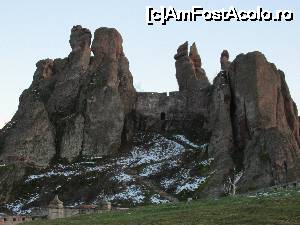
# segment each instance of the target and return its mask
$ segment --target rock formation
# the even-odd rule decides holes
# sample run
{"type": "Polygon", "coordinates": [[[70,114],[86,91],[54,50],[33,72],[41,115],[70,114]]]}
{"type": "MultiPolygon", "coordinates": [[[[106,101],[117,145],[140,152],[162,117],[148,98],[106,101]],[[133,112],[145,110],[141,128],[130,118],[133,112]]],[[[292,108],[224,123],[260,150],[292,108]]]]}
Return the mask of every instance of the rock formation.
{"type": "Polygon", "coordinates": [[[299,144],[299,125],[297,121],[298,114],[296,106],[290,96],[285,80],[284,74],[272,64],[268,62],[264,56],[258,52],[254,52],[244,55],[239,55],[229,67],[229,74],[233,96],[232,117],[235,141],[235,151],[240,152],[243,157],[243,165],[245,169],[245,173],[241,181],[243,188],[247,189],[256,188],[260,186],[267,186],[294,180],[299,178],[300,155],[299,144]]]}
{"type": "Polygon", "coordinates": [[[244,192],[300,179],[300,153],[299,120],[297,108],[290,95],[284,74],[272,64],[259,52],[238,55],[233,62],[229,62],[229,54],[227,50],[222,51],[220,59],[221,70],[211,85],[206,76],[195,43],[188,49],[187,41],[179,47],[175,56],[176,76],[179,88],[179,92],[161,93],[136,93],[128,62],[122,48],[122,38],[116,29],[100,28],[96,30],[91,44],[91,32],[87,29],[77,25],[71,30],[70,43],[72,50],[66,59],[46,59],[38,62],[31,86],[21,94],[19,109],[12,120],[0,132],[0,161],[5,162],[24,162],[35,167],[45,167],[61,158],[70,161],[79,156],[99,156],[112,154],[130,146],[133,134],[150,131],[160,133],[184,133],[201,144],[209,143],[205,153],[214,160],[212,172],[203,193],[210,195],[223,195],[227,179],[237,184],[238,191],[244,192]],[[237,181],[236,174],[242,174],[237,181]]]}
{"type": "Polygon", "coordinates": [[[227,50],[223,50],[222,54],[221,52],[220,62],[221,66],[221,70],[226,71],[228,71],[230,63],[232,63],[229,60],[229,54],[227,50]]]}
{"type": "Polygon", "coordinates": [[[216,164],[215,172],[210,180],[210,187],[205,190],[208,194],[213,195],[218,195],[223,192],[224,182],[228,176],[230,176],[233,168],[235,167],[234,162],[232,155],[234,148],[234,137],[231,117],[232,95],[229,82],[228,77],[226,72],[222,71],[217,76],[214,80],[213,84],[213,88],[210,100],[209,109],[209,115],[208,115],[212,132],[210,139],[209,150],[209,154],[215,158],[216,164]]]}
{"type": "Polygon", "coordinates": [[[297,121],[298,112],[295,104],[291,98],[285,80],[284,74],[272,64],[268,62],[264,56],[258,52],[254,52],[240,55],[230,64],[227,57],[229,52],[222,51],[221,60],[221,64],[222,70],[215,79],[213,86],[213,93],[211,101],[210,111],[212,126],[212,134],[209,147],[210,152],[217,160],[216,171],[211,180],[211,185],[205,191],[211,194],[221,194],[223,183],[229,178],[234,179],[234,171],[240,171],[244,174],[237,183],[240,191],[244,191],[252,190],[293,181],[299,179],[300,174],[299,125],[297,121]]]}
{"type": "Polygon", "coordinates": [[[120,149],[123,136],[125,142],[130,140],[131,127],[129,125],[131,120],[130,115],[133,110],[135,99],[135,90],[133,86],[132,76],[129,70],[129,63],[123,52],[121,35],[115,29],[101,28],[95,31],[94,39],[91,47],[91,33],[88,29],[76,25],[71,29],[70,42],[72,50],[68,58],[51,60],[49,59],[38,61],[32,84],[29,89],[25,90],[20,98],[19,108],[12,120],[1,132],[1,160],[5,162],[12,158],[17,159],[41,166],[47,166],[52,159],[59,158],[65,158],[71,160],[82,154],[97,156],[109,154],[116,152],[120,149]],[[95,56],[91,58],[91,48],[95,56]]]}
{"type": "Polygon", "coordinates": [[[183,43],[185,44],[180,45],[174,58],[176,60],[175,64],[176,70],[176,76],[178,83],[179,87],[179,91],[196,91],[202,88],[204,88],[210,85],[205,72],[202,66],[201,59],[198,53],[197,47],[194,42],[190,48],[190,52],[188,52],[188,42],[183,43]]]}

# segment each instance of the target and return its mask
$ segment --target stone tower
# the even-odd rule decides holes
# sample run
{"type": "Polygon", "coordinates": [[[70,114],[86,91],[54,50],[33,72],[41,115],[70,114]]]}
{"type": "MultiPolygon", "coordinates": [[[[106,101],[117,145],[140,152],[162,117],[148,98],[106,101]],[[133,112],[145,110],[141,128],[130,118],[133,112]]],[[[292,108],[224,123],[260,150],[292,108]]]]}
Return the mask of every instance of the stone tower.
{"type": "Polygon", "coordinates": [[[54,199],[49,203],[48,208],[48,219],[51,219],[64,218],[64,208],[63,203],[58,197],[58,195],[55,195],[54,199]]]}

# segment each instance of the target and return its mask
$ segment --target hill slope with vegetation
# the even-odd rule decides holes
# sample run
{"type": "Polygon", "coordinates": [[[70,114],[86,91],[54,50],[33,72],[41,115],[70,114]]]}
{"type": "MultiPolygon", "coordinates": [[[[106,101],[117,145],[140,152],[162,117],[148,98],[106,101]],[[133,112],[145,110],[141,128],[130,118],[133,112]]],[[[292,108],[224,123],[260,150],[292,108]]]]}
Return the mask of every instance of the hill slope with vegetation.
{"type": "Polygon", "coordinates": [[[300,189],[297,190],[291,190],[276,192],[250,194],[232,197],[225,197],[218,199],[205,199],[188,202],[182,202],[174,204],[165,204],[154,206],[146,206],[133,208],[127,211],[116,211],[94,215],[80,216],[71,218],[48,221],[38,221],[26,223],[28,225],[92,225],[113,224],[120,225],[128,224],[132,225],[149,224],[161,224],[165,225],[170,224],[186,224],[209,225],[273,225],[300,225],[300,189]]]}

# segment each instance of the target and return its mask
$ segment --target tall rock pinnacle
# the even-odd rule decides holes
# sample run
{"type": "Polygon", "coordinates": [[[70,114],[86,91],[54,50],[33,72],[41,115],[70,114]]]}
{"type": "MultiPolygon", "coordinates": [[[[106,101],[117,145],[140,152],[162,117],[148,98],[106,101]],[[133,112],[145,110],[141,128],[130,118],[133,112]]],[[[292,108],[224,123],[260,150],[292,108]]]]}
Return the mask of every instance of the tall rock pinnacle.
{"type": "Polygon", "coordinates": [[[274,64],[268,62],[263,54],[259,52],[252,52],[247,54],[240,54],[231,64],[229,68],[229,73],[231,85],[231,89],[234,94],[232,99],[233,103],[232,111],[233,131],[235,135],[235,154],[243,154],[240,163],[242,163],[245,169],[245,173],[241,180],[243,190],[288,182],[297,179],[300,173],[299,129],[297,108],[290,95],[283,72],[277,69],[274,64]]]}
{"type": "Polygon", "coordinates": [[[91,37],[92,37],[91,33],[88,29],[84,28],[83,28],[79,25],[72,27],[69,43],[70,43],[72,50],[72,51],[69,56],[70,61],[73,66],[81,67],[84,71],[88,68],[90,60],[91,51],[90,47],[91,43],[91,37]]]}
{"type": "Polygon", "coordinates": [[[177,53],[174,57],[176,61],[175,63],[176,71],[176,76],[180,91],[196,91],[206,87],[210,85],[205,72],[203,68],[201,68],[202,64],[201,59],[196,46],[194,42],[190,48],[190,52],[188,54],[188,42],[183,43],[185,44],[180,45],[178,49],[177,48],[177,53]]]}
{"type": "Polygon", "coordinates": [[[231,62],[229,60],[229,54],[227,50],[223,50],[222,54],[221,52],[220,62],[221,66],[221,70],[226,71],[228,71],[229,66],[231,62]]]}
{"type": "Polygon", "coordinates": [[[132,131],[130,114],[133,110],[135,99],[135,91],[132,76],[129,70],[129,63],[123,52],[122,45],[122,38],[117,30],[109,28],[100,28],[96,30],[92,46],[94,57],[91,57],[91,31],[78,25],[72,28],[69,42],[72,50],[67,59],[49,59],[38,61],[33,81],[29,89],[25,90],[20,98],[19,108],[10,125],[0,132],[1,146],[1,153],[0,160],[6,162],[13,158],[17,161],[20,159],[34,165],[47,166],[53,158],[65,158],[70,161],[81,154],[97,156],[109,154],[118,151],[122,143],[130,140],[132,131]]]}

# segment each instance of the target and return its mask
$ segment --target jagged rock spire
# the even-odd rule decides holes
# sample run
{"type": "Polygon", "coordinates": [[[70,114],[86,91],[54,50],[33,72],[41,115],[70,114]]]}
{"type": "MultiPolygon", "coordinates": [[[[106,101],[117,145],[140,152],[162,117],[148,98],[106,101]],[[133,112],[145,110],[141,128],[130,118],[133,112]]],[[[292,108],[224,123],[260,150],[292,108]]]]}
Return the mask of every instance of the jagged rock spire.
{"type": "Polygon", "coordinates": [[[177,54],[174,57],[175,60],[179,60],[180,58],[184,58],[188,56],[188,43],[186,40],[186,42],[179,46],[177,50],[177,54]]]}
{"type": "Polygon", "coordinates": [[[196,46],[195,41],[190,48],[190,51],[189,56],[192,61],[195,68],[201,68],[202,64],[201,59],[196,46]]]}
{"type": "Polygon", "coordinates": [[[229,52],[227,50],[223,50],[221,54],[220,61],[221,66],[221,70],[228,71],[229,66],[231,62],[229,60],[229,52]]]}
{"type": "Polygon", "coordinates": [[[205,72],[203,68],[201,68],[202,64],[200,55],[199,54],[195,43],[194,42],[190,48],[190,52],[188,54],[188,42],[186,42],[179,46],[177,50],[177,54],[174,56],[176,69],[176,76],[178,83],[180,91],[196,91],[206,87],[210,85],[205,72]]]}
{"type": "Polygon", "coordinates": [[[92,36],[90,30],[86,28],[82,28],[82,26],[78,25],[72,28],[69,42],[72,49],[72,51],[69,56],[69,59],[73,67],[81,67],[84,71],[88,68],[90,60],[91,52],[90,46],[91,44],[91,38],[92,36]]]}

